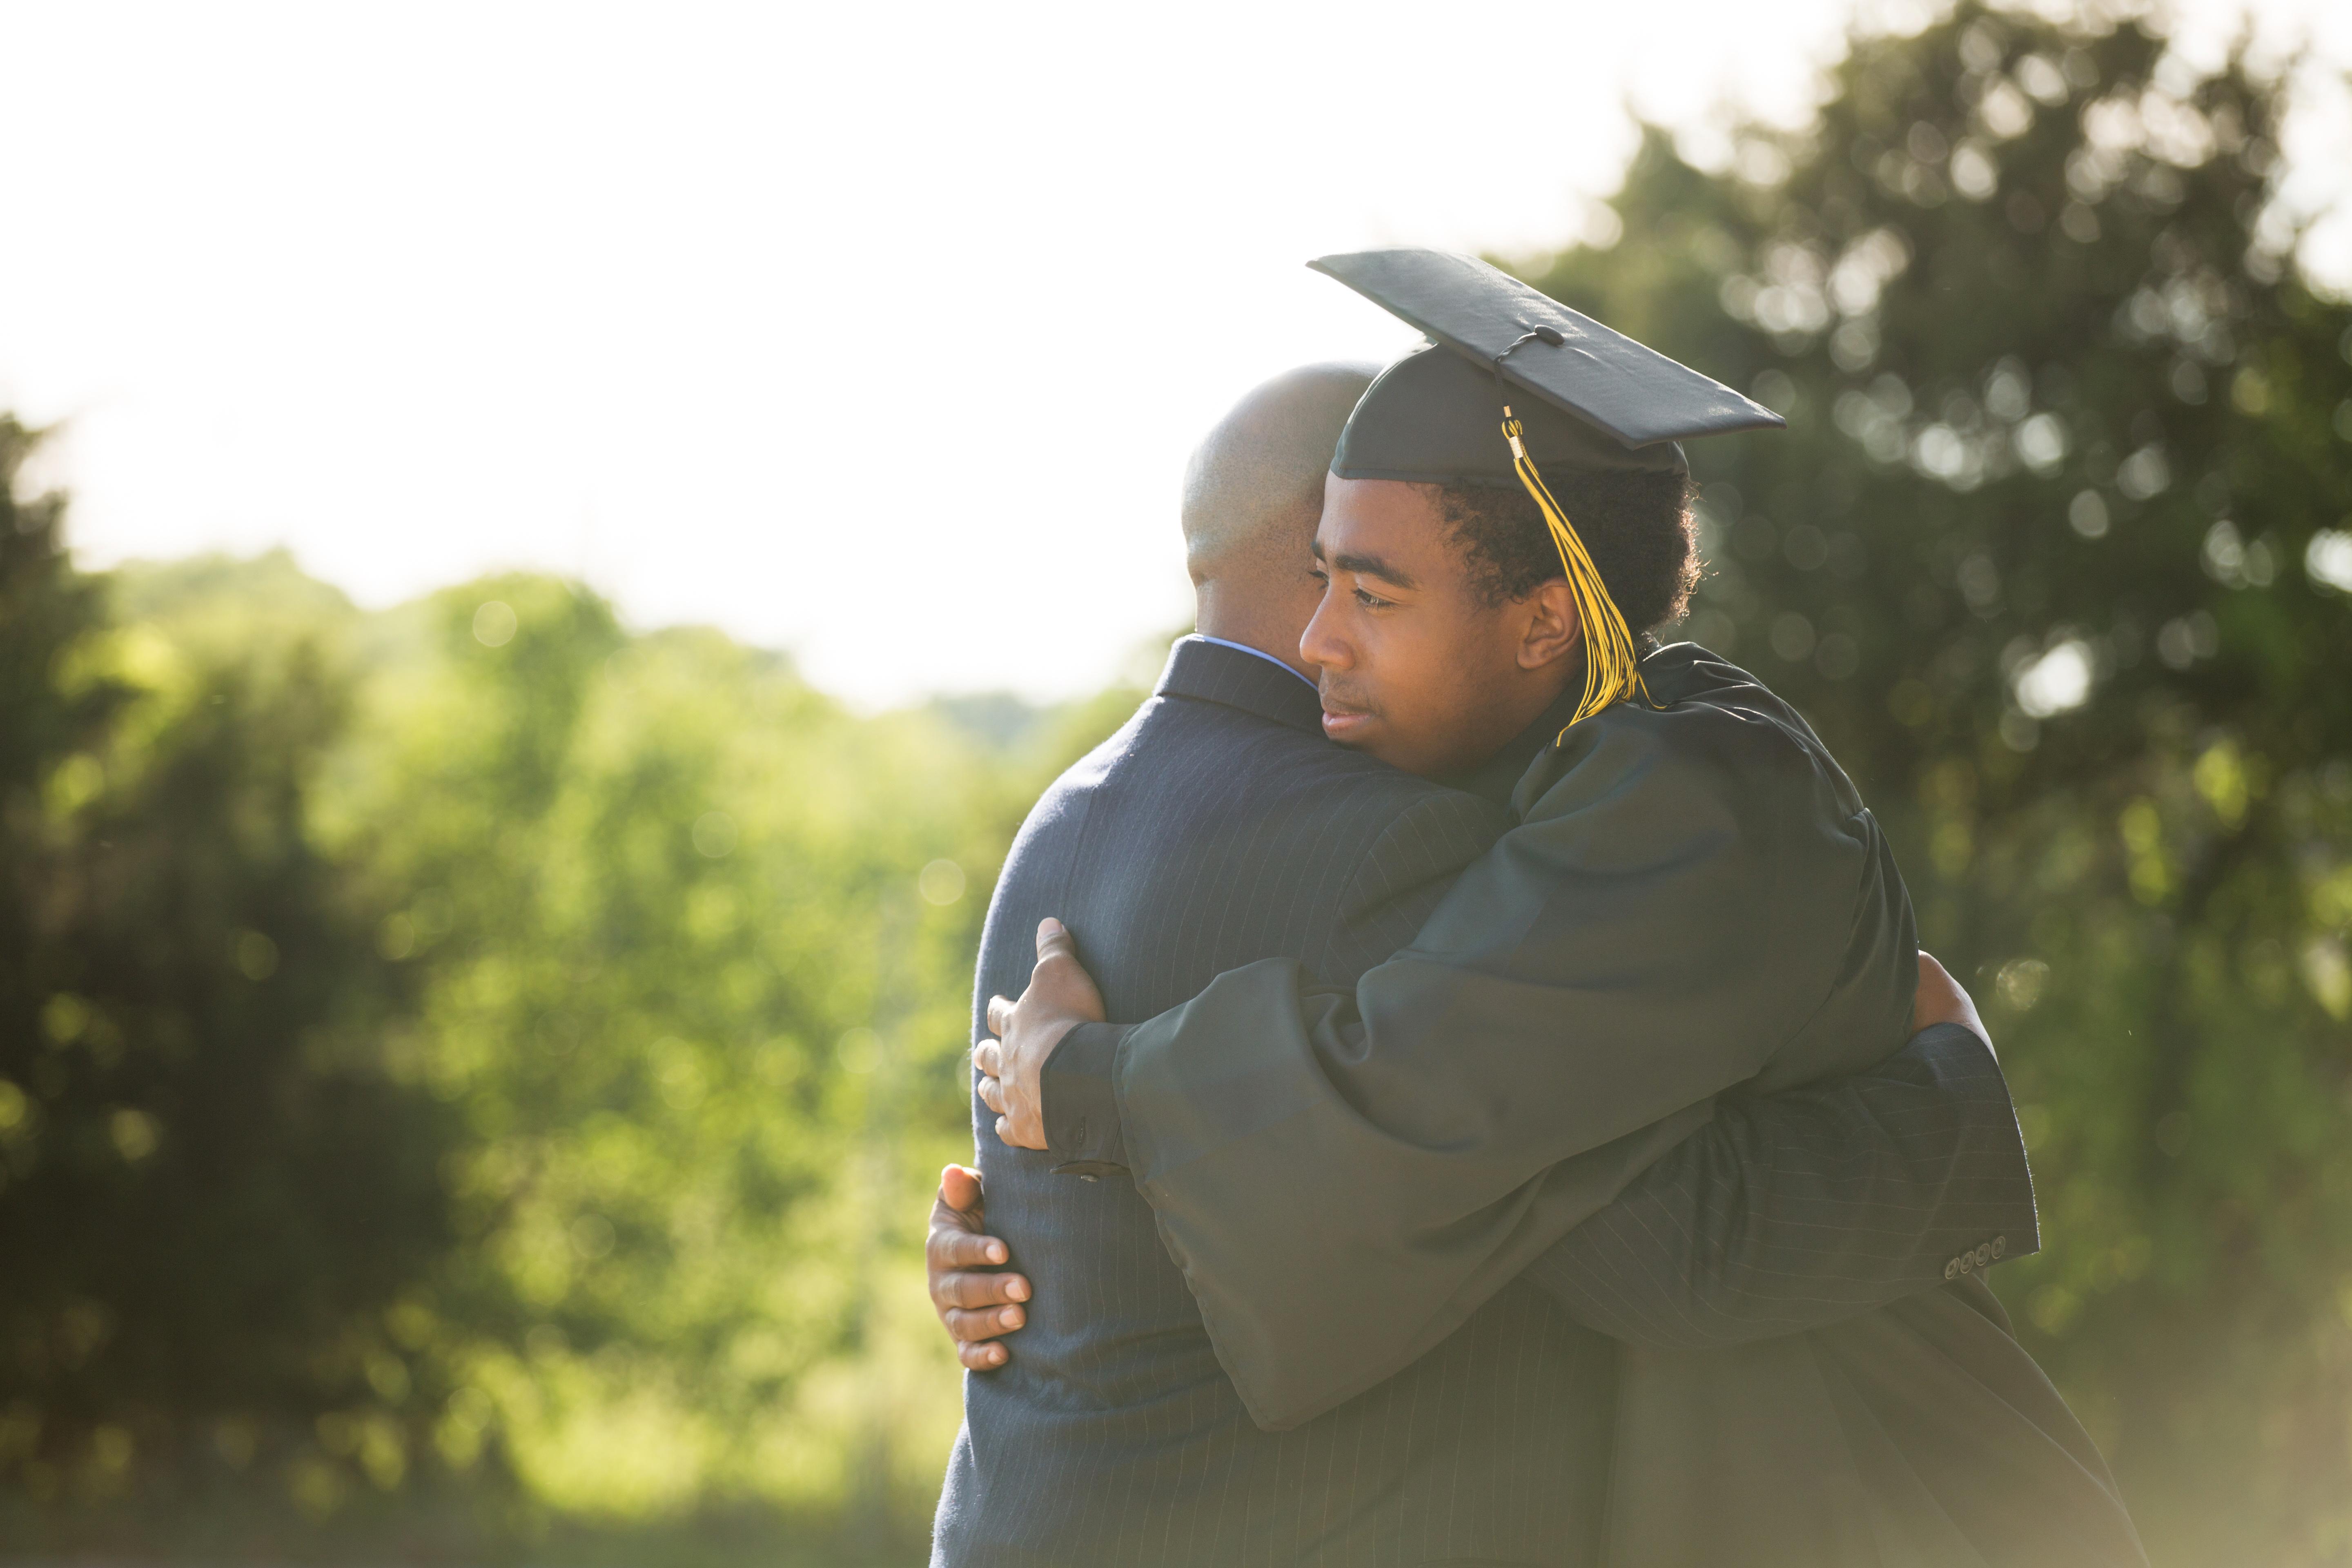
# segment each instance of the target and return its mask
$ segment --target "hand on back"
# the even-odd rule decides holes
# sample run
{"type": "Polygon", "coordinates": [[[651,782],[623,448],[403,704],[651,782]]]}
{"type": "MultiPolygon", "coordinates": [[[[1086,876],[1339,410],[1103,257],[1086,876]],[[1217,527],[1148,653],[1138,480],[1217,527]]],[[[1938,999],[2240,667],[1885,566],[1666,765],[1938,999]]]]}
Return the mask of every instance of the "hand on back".
{"type": "Polygon", "coordinates": [[[992,996],[987,1009],[988,1025],[997,1037],[982,1041],[972,1053],[982,1102],[998,1113],[995,1132],[1008,1145],[1037,1151],[1048,1147],[1043,1120],[1042,1073],[1046,1061],[1068,1032],[1079,1023],[1106,1021],[1100,992],[1077,958],[1074,936],[1058,921],[1048,918],[1040,923],[1036,940],[1037,961],[1028,987],[1017,1002],[992,996]]]}
{"type": "Polygon", "coordinates": [[[1023,1327],[1031,1288],[1025,1276],[1001,1268],[1009,1261],[1009,1248],[1002,1239],[984,1234],[985,1219],[980,1173],[952,1163],[945,1168],[932,1210],[926,1252],[929,1293],[941,1322],[957,1345],[960,1362],[969,1369],[984,1371],[1002,1366],[1010,1358],[1006,1347],[992,1342],[999,1336],[1023,1327]]]}
{"type": "Polygon", "coordinates": [[[1923,951],[1919,954],[1919,977],[1911,1027],[1914,1036],[1937,1024],[1956,1023],[1970,1030],[1991,1047],[1990,1034],[1969,995],[1933,956],[1923,951]]]}
{"type": "MultiPolygon", "coordinates": [[[[1076,957],[1074,937],[1055,920],[1042,921],[1035,940],[1038,959],[1028,987],[1017,1003],[993,996],[987,1018],[997,1037],[982,1041],[972,1054],[982,1101],[998,1114],[997,1134],[1013,1146],[1045,1149],[1040,1090],[1044,1063],[1076,1024],[1106,1017],[1099,992],[1076,957]]],[[[993,1370],[1009,1361],[1008,1348],[993,1341],[1024,1325],[1031,1286],[1024,1275],[1002,1268],[1010,1258],[1005,1242],[986,1233],[981,1178],[975,1170],[951,1164],[944,1169],[931,1215],[926,1258],[929,1292],[942,1324],[957,1344],[960,1362],[970,1370],[993,1370]]]]}

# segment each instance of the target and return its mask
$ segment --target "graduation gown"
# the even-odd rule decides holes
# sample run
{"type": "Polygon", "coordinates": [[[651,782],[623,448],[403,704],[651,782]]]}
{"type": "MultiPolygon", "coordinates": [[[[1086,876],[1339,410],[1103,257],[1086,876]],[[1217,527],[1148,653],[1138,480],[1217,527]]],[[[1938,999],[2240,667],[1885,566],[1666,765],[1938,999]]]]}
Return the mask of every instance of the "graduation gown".
{"type": "MultiPolygon", "coordinates": [[[[1684,643],[1651,653],[1642,666],[1650,700],[1617,704],[1540,751],[1513,793],[1519,826],[1465,873],[1412,945],[1344,992],[1307,987],[1297,963],[1273,960],[1223,974],[1197,999],[1127,1032],[1113,1076],[1132,1171],[1252,1417],[1273,1430],[1307,1420],[1384,1380],[1437,1343],[1557,1238],[1612,1199],[1656,1154],[1705,1121],[1717,1094],[1771,1091],[1874,1065],[1906,1039],[1916,979],[1916,940],[1908,899],[1880,827],[1803,719],[1744,672],[1684,643]]],[[[1613,1560],[1628,1564],[2137,1563],[2143,1559],[2103,1463],[1991,1304],[1936,1291],[1835,1328],[1729,1350],[1625,1352],[1610,1528],[1613,1560]]]]}

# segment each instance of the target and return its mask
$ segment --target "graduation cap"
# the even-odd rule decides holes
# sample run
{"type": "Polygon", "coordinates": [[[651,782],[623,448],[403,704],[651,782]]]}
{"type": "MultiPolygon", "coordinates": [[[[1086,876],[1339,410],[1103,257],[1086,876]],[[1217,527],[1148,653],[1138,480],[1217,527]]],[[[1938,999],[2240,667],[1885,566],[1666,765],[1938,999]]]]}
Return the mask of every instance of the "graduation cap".
{"type": "Polygon", "coordinates": [[[1482,261],[1431,249],[1394,249],[1329,256],[1309,262],[1420,330],[1433,341],[1388,366],[1365,393],[1341,435],[1331,469],[1338,477],[1439,483],[1520,483],[1538,504],[1559,549],[1586,635],[1586,689],[1570,725],[1641,689],[1633,637],[1572,523],[1543,481],[1542,467],[1591,471],[1687,472],[1679,439],[1785,425],[1781,416],[1703,374],[1577,312],[1482,261]]]}

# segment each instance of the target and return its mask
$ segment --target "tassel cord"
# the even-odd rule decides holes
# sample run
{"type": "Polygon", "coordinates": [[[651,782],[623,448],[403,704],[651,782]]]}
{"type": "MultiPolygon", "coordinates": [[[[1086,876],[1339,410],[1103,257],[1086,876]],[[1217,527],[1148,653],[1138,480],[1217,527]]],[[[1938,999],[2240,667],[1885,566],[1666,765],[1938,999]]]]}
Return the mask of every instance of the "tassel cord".
{"type": "Polygon", "coordinates": [[[1639,673],[1639,656],[1627,623],[1609,594],[1596,563],[1526,449],[1523,426],[1506,404],[1502,429],[1513,454],[1514,471],[1542,513],[1559,555],[1583,633],[1586,658],[1584,688],[1580,704],[1554,743],[1563,743],[1569,729],[1617,701],[1639,693],[1647,700],[1646,688],[1639,673]]]}

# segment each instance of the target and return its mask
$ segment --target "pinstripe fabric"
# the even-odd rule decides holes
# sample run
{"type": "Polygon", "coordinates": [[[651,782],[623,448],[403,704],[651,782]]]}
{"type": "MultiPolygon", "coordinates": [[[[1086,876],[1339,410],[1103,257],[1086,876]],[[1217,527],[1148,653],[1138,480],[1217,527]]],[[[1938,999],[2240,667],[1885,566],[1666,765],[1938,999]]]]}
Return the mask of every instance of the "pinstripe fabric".
{"type": "MultiPolygon", "coordinates": [[[[974,1127],[991,1225],[1037,1285],[1028,1326],[1011,1337],[1007,1368],[966,1378],[966,1414],[939,1510],[933,1562],[958,1565],[1584,1563],[1594,1560],[1615,1347],[1565,1319],[1538,1289],[1516,1283],[1406,1373],[1309,1425],[1276,1435],[1255,1427],[1215,1358],[1185,1282],[1160,1244],[1150,1210],[1129,1182],[1050,1175],[1050,1155],[1004,1147],[975,1099],[974,1127]]],[[[974,1030],[988,995],[1024,988],[1036,921],[1050,912],[1070,923],[1114,1017],[1144,1017],[1191,997],[1220,971],[1272,955],[1297,956],[1318,980],[1342,984],[1407,942],[1451,878],[1507,826],[1500,808],[1400,773],[1322,741],[1313,690],[1276,666],[1226,648],[1180,643],[1159,690],[1127,727],[1061,779],[1032,812],[1001,877],[982,940],[974,1030]]]]}

